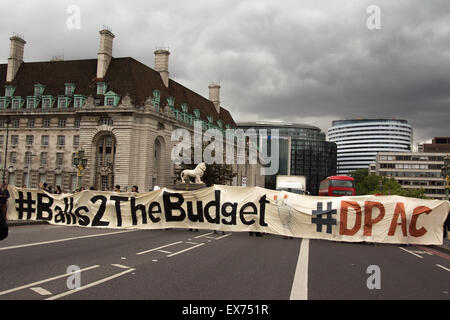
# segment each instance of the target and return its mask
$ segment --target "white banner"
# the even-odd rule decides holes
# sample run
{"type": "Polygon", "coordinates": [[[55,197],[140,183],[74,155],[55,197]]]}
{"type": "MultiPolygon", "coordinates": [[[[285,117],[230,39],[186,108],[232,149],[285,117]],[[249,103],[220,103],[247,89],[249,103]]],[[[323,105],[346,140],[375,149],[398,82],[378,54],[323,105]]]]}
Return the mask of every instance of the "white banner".
{"type": "Polygon", "coordinates": [[[407,244],[440,245],[443,241],[443,225],[450,208],[450,201],[427,200],[395,196],[321,197],[300,195],[254,187],[235,187],[218,185],[194,191],[175,191],[167,188],[147,193],[122,193],[95,191],[84,191],[74,194],[53,195],[41,190],[17,188],[9,185],[10,197],[8,201],[7,220],[44,220],[55,225],[63,225],[104,228],[145,229],[180,228],[194,228],[235,232],[252,231],[304,238],[354,242],[402,243],[407,244]]]}

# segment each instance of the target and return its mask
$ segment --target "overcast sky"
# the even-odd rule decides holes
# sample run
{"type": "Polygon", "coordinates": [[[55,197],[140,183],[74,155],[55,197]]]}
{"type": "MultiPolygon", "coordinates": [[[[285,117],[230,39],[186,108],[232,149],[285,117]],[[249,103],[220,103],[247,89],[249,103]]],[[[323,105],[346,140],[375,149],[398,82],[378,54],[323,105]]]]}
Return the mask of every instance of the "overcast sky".
{"type": "Polygon", "coordinates": [[[450,136],[450,0],[247,0],[243,1],[227,0],[67,1],[17,1],[1,0],[0,21],[0,63],[6,63],[9,55],[9,38],[13,32],[23,34],[26,42],[24,61],[45,61],[56,55],[64,55],[65,60],[96,58],[99,44],[99,30],[106,24],[115,35],[113,57],[130,56],[153,68],[155,47],[169,47],[171,52],[169,65],[170,77],[202,95],[208,98],[208,83],[221,81],[221,104],[230,111],[236,121],[275,120],[305,123],[316,125],[326,132],[332,120],[375,117],[405,119],[414,127],[414,142],[424,141],[436,136],[450,136]],[[374,22],[372,12],[366,13],[369,4],[380,7],[381,29],[369,30],[366,21],[374,22]],[[70,4],[80,8],[80,28],[69,28],[66,22],[73,22],[74,13],[67,13],[70,4]]]}

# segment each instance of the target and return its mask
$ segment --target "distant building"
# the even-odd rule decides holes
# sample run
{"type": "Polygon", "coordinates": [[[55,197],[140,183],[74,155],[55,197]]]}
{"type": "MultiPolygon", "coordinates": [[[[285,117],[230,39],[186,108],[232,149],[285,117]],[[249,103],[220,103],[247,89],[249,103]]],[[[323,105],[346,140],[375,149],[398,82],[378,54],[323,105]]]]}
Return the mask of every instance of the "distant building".
{"type": "Polygon", "coordinates": [[[401,184],[402,188],[411,189],[423,188],[427,197],[444,200],[445,196],[444,179],[441,173],[441,169],[444,164],[445,153],[393,152],[379,152],[376,158],[376,163],[370,166],[370,173],[389,178],[393,178],[401,184]]]}
{"type": "Polygon", "coordinates": [[[412,137],[412,129],[406,120],[384,119],[355,119],[351,120],[337,120],[332,122],[332,127],[328,129],[328,141],[337,143],[337,173],[343,175],[347,175],[360,168],[369,169],[369,165],[374,162],[378,152],[398,151],[402,152],[411,151],[412,137]]]}
{"type": "MultiPolygon", "coordinates": [[[[271,129],[278,129],[280,138],[279,145],[280,149],[279,158],[279,175],[302,175],[307,177],[306,188],[312,195],[317,195],[320,182],[327,177],[336,174],[336,144],[325,140],[325,134],[317,127],[311,125],[294,123],[280,122],[260,122],[242,122],[237,124],[237,127],[246,130],[254,128],[257,132],[262,129],[266,129],[269,135],[271,129]]],[[[276,185],[276,175],[265,176],[265,187],[271,189],[275,189],[276,185]]]]}
{"type": "MultiPolygon", "coordinates": [[[[39,182],[45,181],[52,186],[61,185],[64,191],[73,191],[77,186],[77,171],[73,164],[73,160],[79,150],[84,149],[88,167],[83,171],[82,184],[85,188],[92,186],[100,190],[112,190],[112,186],[119,184],[123,190],[129,190],[135,184],[142,190],[152,190],[155,186],[172,187],[175,179],[171,151],[174,144],[171,140],[172,131],[182,127],[193,133],[193,121],[201,121],[203,129],[216,128],[223,131],[227,128],[235,128],[235,122],[228,111],[220,106],[220,86],[216,84],[209,85],[209,100],[169,78],[169,51],[160,48],[154,52],[155,68],[151,68],[130,57],[116,58],[112,56],[114,34],[109,30],[100,30],[100,48],[96,59],[66,61],[59,59],[41,62],[23,62],[25,42],[18,34],[11,37],[10,57],[7,64],[0,64],[0,163],[2,171],[6,166],[6,181],[17,186],[28,184],[32,187],[37,187],[39,182]],[[7,126],[9,130],[8,154],[5,154],[7,126]]],[[[235,171],[242,170],[239,165],[235,171]]],[[[249,185],[256,180],[250,179],[249,185]]]]}
{"type": "Polygon", "coordinates": [[[421,145],[423,152],[445,152],[449,153],[450,151],[450,137],[436,137],[432,139],[432,143],[428,144],[425,144],[421,145]]]}

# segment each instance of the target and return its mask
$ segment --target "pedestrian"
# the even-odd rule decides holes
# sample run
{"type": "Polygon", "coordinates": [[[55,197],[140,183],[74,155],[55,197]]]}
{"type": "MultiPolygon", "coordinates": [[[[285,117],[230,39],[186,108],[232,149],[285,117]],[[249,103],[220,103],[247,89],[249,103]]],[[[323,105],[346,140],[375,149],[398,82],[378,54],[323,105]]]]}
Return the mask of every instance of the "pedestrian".
{"type": "Polygon", "coordinates": [[[53,193],[53,189],[52,185],[48,185],[47,190],[47,192],[52,193],[53,193]]]}
{"type": "Polygon", "coordinates": [[[131,191],[135,193],[139,193],[138,189],[139,188],[135,185],[133,186],[131,191]]]}
{"type": "Polygon", "coordinates": [[[114,190],[114,192],[120,192],[120,185],[115,185],[114,190]]]}
{"type": "Polygon", "coordinates": [[[94,191],[95,191],[95,187],[93,186],[91,186],[90,185],[89,190],[94,191]]]}
{"type": "Polygon", "coordinates": [[[59,185],[57,185],[55,190],[55,194],[62,194],[61,186],[59,185]]]}
{"type": "Polygon", "coordinates": [[[444,223],[443,228],[444,233],[443,237],[444,235],[444,240],[448,238],[448,230],[450,227],[450,210],[447,215],[447,217],[444,223]]]}
{"type": "Polygon", "coordinates": [[[8,187],[6,183],[4,183],[1,188],[0,191],[0,240],[1,240],[5,239],[8,235],[7,213],[7,201],[10,196],[9,192],[6,187],[8,187]]]}

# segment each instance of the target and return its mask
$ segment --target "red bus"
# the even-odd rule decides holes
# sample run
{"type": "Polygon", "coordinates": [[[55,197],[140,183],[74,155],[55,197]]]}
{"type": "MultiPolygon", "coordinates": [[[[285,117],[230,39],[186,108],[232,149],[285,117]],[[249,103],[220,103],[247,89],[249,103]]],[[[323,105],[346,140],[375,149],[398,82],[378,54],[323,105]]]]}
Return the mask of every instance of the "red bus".
{"type": "Polygon", "coordinates": [[[336,197],[343,196],[355,196],[355,182],[354,178],[347,176],[331,176],[321,181],[319,188],[319,196],[332,196],[336,197]]]}

